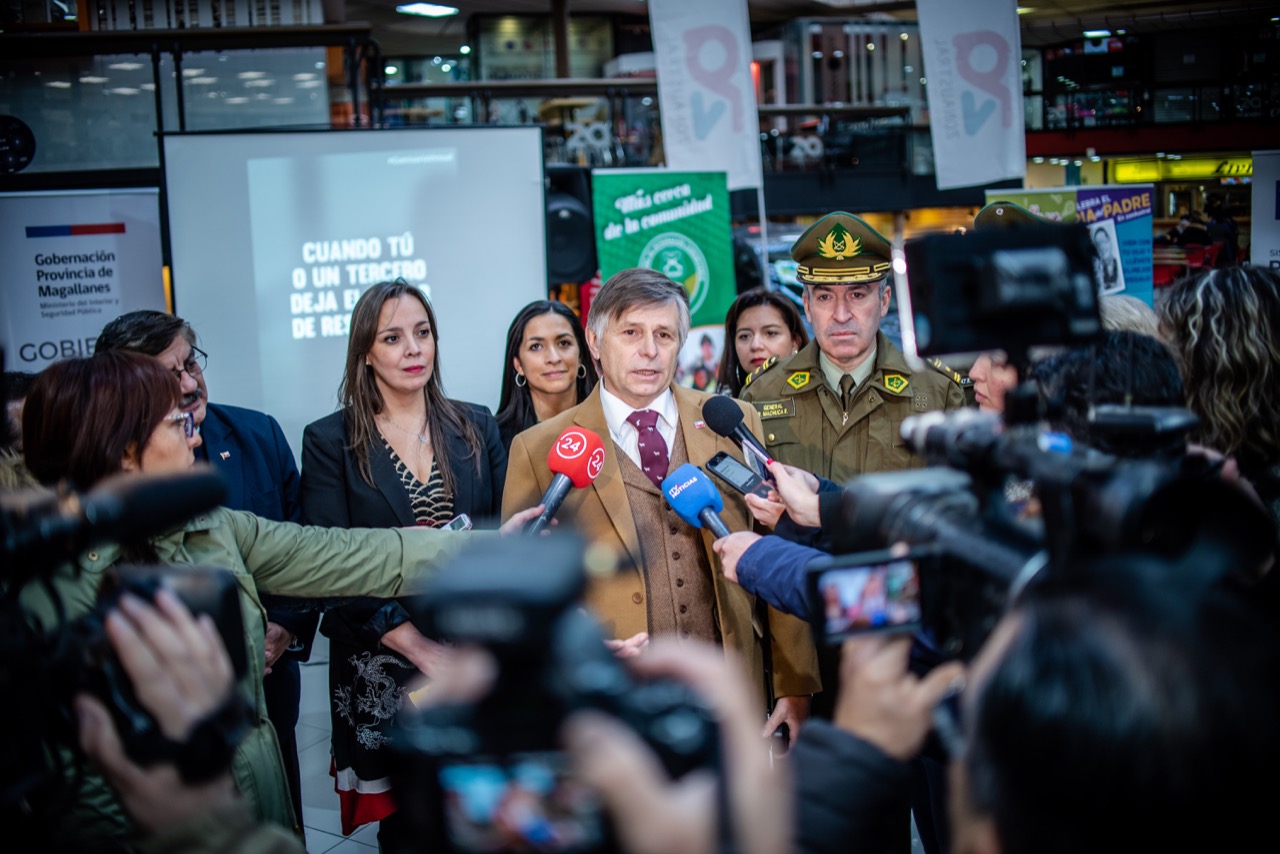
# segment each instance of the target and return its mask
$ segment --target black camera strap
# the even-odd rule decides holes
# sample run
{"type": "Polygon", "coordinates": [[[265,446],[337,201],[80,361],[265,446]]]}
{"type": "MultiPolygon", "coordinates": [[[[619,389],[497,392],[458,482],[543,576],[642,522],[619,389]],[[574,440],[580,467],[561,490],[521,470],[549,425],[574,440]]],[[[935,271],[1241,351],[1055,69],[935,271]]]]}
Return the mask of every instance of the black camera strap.
{"type": "Polygon", "coordinates": [[[228,770],[235,750],[250,728],[252,718],[250,705],[238,690],[233,690],[226,701],[217,709],[198,723],[185,742],[180,743],[163,738],[165,751],[173,760],[184,782],[193,784],[207,782],[228,770]]]}

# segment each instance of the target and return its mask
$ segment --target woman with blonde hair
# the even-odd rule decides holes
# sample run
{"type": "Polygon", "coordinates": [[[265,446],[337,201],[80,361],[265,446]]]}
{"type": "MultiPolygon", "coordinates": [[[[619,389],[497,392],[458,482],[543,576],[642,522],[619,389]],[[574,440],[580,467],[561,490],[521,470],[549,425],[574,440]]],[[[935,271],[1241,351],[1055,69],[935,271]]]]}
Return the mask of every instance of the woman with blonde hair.
{"type": "Polygon", "coordinates": [[[1208,271],[1173,284],[1159,307],[1160,331],[1178,360],[1190,409],[1201,419],[1193,438],[1214,449],[1235,458],[1242,475],[1251,482],[1280,524],[1280,275],[1264,268],[1239,266],[1208,271]]]}

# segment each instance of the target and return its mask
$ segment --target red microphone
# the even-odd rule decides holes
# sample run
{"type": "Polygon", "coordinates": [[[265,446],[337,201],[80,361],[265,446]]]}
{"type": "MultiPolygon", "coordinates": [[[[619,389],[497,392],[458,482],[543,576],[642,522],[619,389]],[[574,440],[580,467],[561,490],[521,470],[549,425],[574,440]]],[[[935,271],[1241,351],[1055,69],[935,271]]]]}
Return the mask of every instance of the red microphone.
{"type": "Polygon", "coordinates": [[[525,526],[525,533],[536,535],[548,525],[568,494],[571,488],[583,488],[591,484],[602,470],[605,458],[605,451],[601,437],[592,431],[576,426],[565,430],[552,446],[548,454],[548,468],[555,475],[541,500],[544,509],[540,515],[525,526]]]}

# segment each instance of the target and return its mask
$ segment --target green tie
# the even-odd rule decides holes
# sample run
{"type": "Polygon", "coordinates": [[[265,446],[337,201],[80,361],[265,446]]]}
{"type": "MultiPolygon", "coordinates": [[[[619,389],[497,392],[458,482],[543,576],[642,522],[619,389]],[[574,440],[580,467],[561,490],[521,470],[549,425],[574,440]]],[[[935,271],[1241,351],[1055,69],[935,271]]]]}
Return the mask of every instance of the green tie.
{"type": "Polygon", "coordinates": [[[850,398],[855,384],[854,379],[851,374],[845,374],[841,377],[840,386],[842,410],[847,411],[849,408],[850,398]]]}

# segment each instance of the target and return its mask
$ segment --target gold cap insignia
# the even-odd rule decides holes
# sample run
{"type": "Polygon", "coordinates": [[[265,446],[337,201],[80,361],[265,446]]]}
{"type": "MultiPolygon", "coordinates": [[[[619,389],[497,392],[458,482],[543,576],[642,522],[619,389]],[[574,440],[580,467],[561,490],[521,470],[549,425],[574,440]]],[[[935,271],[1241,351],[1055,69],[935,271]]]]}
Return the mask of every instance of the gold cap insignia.
{"type": "Polygon", "coordinates": [[[809,383],[810,379],[810,372],[806,371],[799,371],[791,374],[786,380],[787,384],[797,390],[801,389],[809,383]]]}
{"type": "Polygon", "coordinates": [[[845,226],[836,223],[826,237],[818,242],[818,253],[822,258],[840,260],[860,254],[861,250],[861,238],[852,238],[845,226]]]}
{"type": "Polygon", "coordinates": [[[884,375],[883,380],[884,387],[889,391],[896,394],[900,394],[908,388],[909,381],[906,377],[898,373],[889,373],[884,375]]]}

